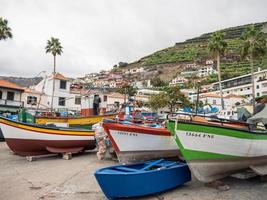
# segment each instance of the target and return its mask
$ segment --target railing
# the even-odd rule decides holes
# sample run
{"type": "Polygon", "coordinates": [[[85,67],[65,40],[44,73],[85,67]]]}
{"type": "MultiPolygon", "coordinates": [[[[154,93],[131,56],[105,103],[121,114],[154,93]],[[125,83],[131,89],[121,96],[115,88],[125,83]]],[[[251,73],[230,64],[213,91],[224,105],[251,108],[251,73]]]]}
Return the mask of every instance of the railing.
{"type": "Polygon", "coordinates": [[[25,102],[19,101],[10,100],[0,99],[0,105],[12,106],[17,107],[23,107],[24,103],[25,102]]]}

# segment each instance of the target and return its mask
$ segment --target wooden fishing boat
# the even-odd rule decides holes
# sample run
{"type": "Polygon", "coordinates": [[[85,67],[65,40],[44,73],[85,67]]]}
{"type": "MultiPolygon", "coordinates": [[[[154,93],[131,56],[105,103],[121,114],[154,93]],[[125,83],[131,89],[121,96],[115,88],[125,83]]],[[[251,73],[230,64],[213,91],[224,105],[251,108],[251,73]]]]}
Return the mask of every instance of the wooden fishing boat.
{"type": "Polygon", "coordinates": [[[167,126],[170,131],[175,134],[175,140],[184,158],[188,164],[191,170],[198,180],[205,182],[211,182],[242,170],[250,168],[260,175],[267,175],[267,131],[251,130],[251,124],[247,124],[247,125],[228,122],[217,123],[211,122],[188,120],[183,120],[179,119],[175,121],[169,119],[167,126]]]}
{"type": "Polygon", "coordinates": [[[120,163],[128,163],[141,161],[162,158],[173,157],[177,157],[180,155],[176,145],[169,130],[162,127],[158,128],[135,124],[128,122],[124,124],[106,120],[102,125],[109,138],[110,139],[120,163]]]}
{"type": "Polygon", "coordinates": [[[100,169],[95,172],[95,176],[102,190],[108,199],[113,199],[129,197],[133,197],[144,196],[158,193],[175,188],[182,185],[191,180],[191,174],[187,164],[181,162],[177,162],[169,161],[161,159],[162,160],[150,161],[136,164],[128,165],[120,165],[108,167],[100,169]]]}
{"type": "Polygon", "coordinates": [[[17,154],[23,156],[28,156],[41,155],[51,153],[76,153],[88,149],[95,149],[95,141],[94,132],[86,130],[78,129],[70,129],[56,128],[41,126],[19,122],[0,117],[0,125],[7,144],[12,151],[17,154]]]}
{"type": "Polygon", "coordinates": [[[89,116],[71,117],[50,117],[36,116],[35,119],[36,123],[39,124],[44,125],[48,123],[65,123],[69,124],[70,127],[89,128],[91,128],[91,125],[98,123],[104,119],[111,119],[115,118],[116,114],[110,114],[106,115],[99,115],[89,116]]]}

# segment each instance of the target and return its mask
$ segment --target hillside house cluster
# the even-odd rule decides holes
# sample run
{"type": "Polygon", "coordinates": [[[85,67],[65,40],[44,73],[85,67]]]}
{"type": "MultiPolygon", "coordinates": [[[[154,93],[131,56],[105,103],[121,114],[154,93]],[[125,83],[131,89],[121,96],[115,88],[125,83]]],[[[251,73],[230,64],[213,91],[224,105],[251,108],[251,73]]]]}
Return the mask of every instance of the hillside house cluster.
{"type": "Polygon", "coordinates": [[[122,74],[121,73],[106,71],[102,71],[99,73],[93,73],[85,75],[86,76],[82,78],[84,82],[83,84],[88,84],[95,88],[120,88],[123,86],[128,84],[128,80],[124,78],[122,74]]]}
{"type": "MultiPolygon", "coordinates": [[[[252,98],[252,91],[251,74],[244,75],[225,80],[222,81],[222,91],[224,102],[228,107],[233,107],[237,102],[247,104],[252,98]]],[[[221,102],[220,97],[219,84],[220,83],[216,82],[209,85],[203,87],[201,91],[202,91],[200,95],[203,101],[203,98],[207,100],[209,104],[214,105],[220,107],[221,102]]],[[[258,70],[255,74],[254,82],[255,86],[255,91],[256,97],[261,97],[259,96],[267,95],[267,70],[261,70],[259,67],[258,70]]],[[[197,97],[197,93],[192,93],[194,94],[189,95],[189,100],[192,102],[196,101],[197,97]]]]}
{"type": "Polygon", "coordinates": [[[213,60],[206,60],[205,62],[196,64],[197,63],[189,63],[184,66],[184,71],[180,74],[188,77],[196,76],[201,78],[206,77],[213,74],[216,74],[217,72],[215,68],[215,64],[213,60]]]}

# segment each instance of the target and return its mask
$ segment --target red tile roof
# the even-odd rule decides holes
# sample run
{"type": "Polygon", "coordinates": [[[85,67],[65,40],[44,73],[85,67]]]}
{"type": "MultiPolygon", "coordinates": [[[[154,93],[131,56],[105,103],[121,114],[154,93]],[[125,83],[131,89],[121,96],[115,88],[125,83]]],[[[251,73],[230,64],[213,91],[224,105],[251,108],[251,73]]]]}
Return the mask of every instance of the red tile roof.
{"type": "Polygon", "coordinates": [[[13,89],[17,90],[24,91],[24,88],[21,87],[14,83],[10,82],[6,80],[0,80],[0,87],[5,88],[13,89]]]}
{"type": "Polygon", "coordinates": [[[37,91],[33,89],[28,88],[24,88],[24,92],[26,93],[37,94],[42,94],[42,92],[37,91]]]}
{"type": "Polygon", "coordinates": [[[202,94],[204,95],[200,94],[200,98],[210,97],[215,98],[220,98],[220,95],[214,94],[202,94]]]}
{"type": "Polygon", "coordinates": [[[244,98],[242,96],[234,94],[230,94],[225,97],[226,98],[244,98]]]}
{"type": "MultiPolygon", "coordinates": [[[[64,80],[68,80],[68,78],[63,75],[59,73],[56,73],[54,76],[55,79],[64,80]]],[[[52,73],[50,77],[53,77],[53,75],[52,73]]]]}

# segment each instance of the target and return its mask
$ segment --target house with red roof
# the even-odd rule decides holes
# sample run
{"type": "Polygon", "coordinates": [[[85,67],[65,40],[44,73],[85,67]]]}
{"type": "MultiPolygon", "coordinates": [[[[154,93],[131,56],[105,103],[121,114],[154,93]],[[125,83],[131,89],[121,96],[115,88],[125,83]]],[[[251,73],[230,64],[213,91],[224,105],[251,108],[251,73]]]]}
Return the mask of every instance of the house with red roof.
{"type": "Polygon", "coordinates": [[[0,113],[5,112],[17,112],[20,107],[23,107],[22,94],[24,92],[24,88],[21,87],[16,84],[6,80],[0,80],[0,113]]]}

